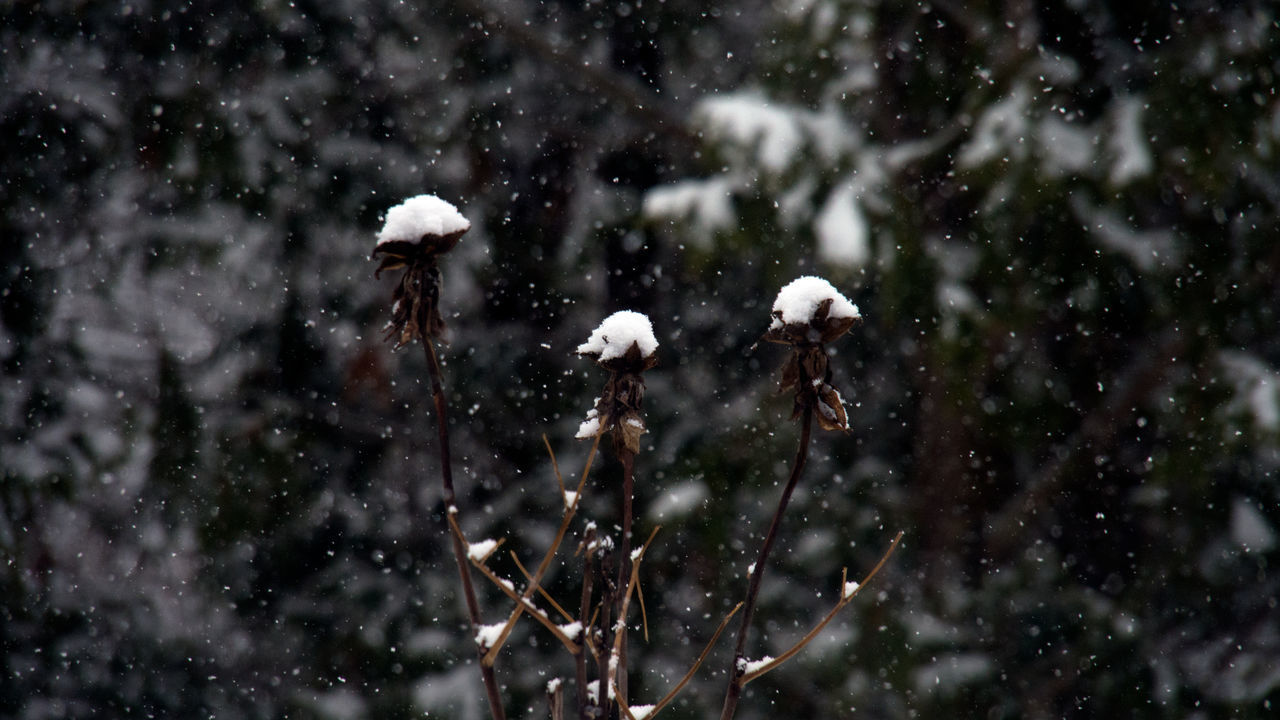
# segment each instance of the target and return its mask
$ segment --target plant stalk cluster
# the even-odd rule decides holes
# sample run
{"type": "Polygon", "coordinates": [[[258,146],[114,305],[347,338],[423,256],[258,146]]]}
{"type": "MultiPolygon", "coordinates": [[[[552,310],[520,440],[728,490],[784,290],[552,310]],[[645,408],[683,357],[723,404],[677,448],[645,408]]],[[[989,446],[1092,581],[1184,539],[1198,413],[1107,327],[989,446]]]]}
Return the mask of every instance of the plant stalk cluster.
{"type": "MultiPolygon", "coordinates": [[[[691,681],[734,615],[741,610],[721,720],[732,719],[746,685],[804,649],[885,563],[901,538],[901,532],[863,583],[849,583],[842,572],[840,600],[798,643],[777,658],[751,663],[746,654],[765,568],[779,535],[785,511],[805,468],[815,418],[823,429],[849,431],[841,397],[832,385],[825,343],[846,332],[856,318],[833,310],[833,300],[819,302],[813,315],[800,324],[787,319],[788,306],[775,310],[775,322],[763,339],[793,346],[781,378],[781,389],[795,393],[795,417],[800,420],[799,444],[788,479],[749,574],[745,598],[724,617],[688,671],[664,696],[651,705],[632,704],[629,693],[630,615],[633,601],[639,599],[641,620],[645,614],[639,586],[641,564],[659,529],[654,527],[643,544],[633,548],[635,465],[645,427],[642,412],[644,385],[642,373],[656,365],[655,344],[647,318],[626,312],[611,317],[578,352],[594,358],[610,375],[579,436],[593,440],[575,488],[567,489],[549,442],[545,441],[562,501],[562,516],[556,535],[531,573],[513,552],[512,561],[524,580],[523,588],[497,574],[489,563],[501,541],[469,542],[463,529],[451,465],[447,407],[440,364],[433,341],[445,330],[438,308],[440,278],[436,257],[453,246],[469,224],[459,216],[450,219],[461,229],[444,238],[423,237],[423,242],[382,242],[375,254],[386,253],[379,270],[405,268],[394,296],[394,315],[388,336],[402,346],[417,338],[423,343],[432,393],[446,521],[490,711],[494,720],[506,720],[495,664],[520,617],[527,615],[553,635],[573,658],[575,690],[572,713],[580,720],[653,718],[691,681]],[[578,609],[571,613],[541,585],[571,527],[602,438],[608,433],[621,469],[617,541],[588,522],[577,550],[582,562],[578,609]],[[503,622],[486,625],[471,573],[475,569],[514,604],[503,622]],[[646,331],[628,345],[613,346],[619,331],[630,332],[637,328],[646,331]]],[[[561,720],[567,709],[562,681],[557,677],[546,686],[552,720],[561,720]]]]}

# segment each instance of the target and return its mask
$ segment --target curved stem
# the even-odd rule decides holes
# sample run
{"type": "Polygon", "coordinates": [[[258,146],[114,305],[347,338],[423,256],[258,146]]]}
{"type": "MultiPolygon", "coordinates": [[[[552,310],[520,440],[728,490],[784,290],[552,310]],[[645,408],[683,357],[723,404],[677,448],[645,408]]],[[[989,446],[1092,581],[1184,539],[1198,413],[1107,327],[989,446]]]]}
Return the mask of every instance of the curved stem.
{"type": "MultiPolygon", "coordinates": [[[[422,341],[427,361],[437,425],[444,502],[447,513],[457,514],[456,498],[453,481],[447,418],[447,407],[441,380],[442,374],[432,340],[424,337],[422,341]]],[[[458,534],[450,532],[452,547],[459,574],[472,631],[472,638],[481,624],[480,611],[467,560],[467,553],[458,534]]],[[[505,713],[493,668],[481,662],[480,667],[492,716],[496,720],[505,720],[505,713]]],[[[477,645],[478,655],[483,659],[484,649],[477,645]]]]}
{"type": "Polygon", "coordinates": [[[649,717],[653,717],[675,698],[678,694],[691,680],[698,669],[710,653],[715,643],[723,632],[733,615],[743,606],[741,602],[728,613],[689,670],[673,688],[654,705],[649,717]]]}
{"type": "Polygon", "coordinates": [[[832,610],[800,640],[789,649],[760,667],[742,675],[737,681],[744,686],[749,682],[774,669],[795,655],[816,638],[819,634],[837,615],[875,576],[886,563],[902,539],[904,532],[899,531],[880,560],[864,578],[850,590],[848,585],[846,573],[842,570],[840,599],[832,610]]]}
{"type": "Polygon", "coordinates": [[[755,563],[751,571],[747,595],[743,605],[743,612],[729,674],[729,684],[720,720],[730,720],[735,712],[743,687],[738,681],[740,675],[739,660],[743,658],[766,561],[776,539],[783,515],[806,463],[811,432],[813,411],[808,407],[803,412],[800,442],[790,475],[755,563]]]}

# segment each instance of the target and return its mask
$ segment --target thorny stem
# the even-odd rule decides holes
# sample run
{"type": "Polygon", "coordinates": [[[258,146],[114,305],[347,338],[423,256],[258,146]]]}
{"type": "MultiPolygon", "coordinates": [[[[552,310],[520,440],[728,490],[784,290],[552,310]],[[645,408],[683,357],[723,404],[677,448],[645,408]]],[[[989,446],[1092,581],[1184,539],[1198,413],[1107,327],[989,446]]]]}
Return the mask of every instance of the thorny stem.
{"type": "MultiPolygon", "coordinates": [[[[453,482],[447,422],[446,402],[441,381],[441,371],[432,340],[424,337],[422,341],[427,361],[437,423],[443,492],[443,500],[448,514],[457,513],[456,498],[453,482]]],[[[480,612],[467,561],[467,554],[457,533],[450,533],[453,551],[458,569],[473,636],[481,624],[480,612]]],[[[480,668],[492,716],[496,720],[505,720],[505,713],[493,667],[480,662],[480,668]]],[[[477,644],[478,654],[483,661],[484,649],[477,644]]]]}
{"type": "Polygon", "coordinates": [[[744,657],[747,639],[766,561],[776,539],[783,515],[806,462],[811,432],[813,413],[812,408],[805,408],[802,419],[801,435],[797,452],[791,473],[751,572],[747,595],[743,605],[743,612],[729,674],[730,680],[720,720],[730,720],[733,716],[743,688],[738,679],[741,673],[738,661],[744,657]]]}

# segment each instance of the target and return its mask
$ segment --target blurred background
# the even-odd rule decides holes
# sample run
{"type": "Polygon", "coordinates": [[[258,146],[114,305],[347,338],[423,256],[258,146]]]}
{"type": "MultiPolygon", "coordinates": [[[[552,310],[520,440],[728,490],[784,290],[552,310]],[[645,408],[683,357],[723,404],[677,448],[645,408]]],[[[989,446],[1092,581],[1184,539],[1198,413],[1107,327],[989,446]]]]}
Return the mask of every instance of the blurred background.
{"type": "MultiPolygon", "coordinates": [[[[798,440],[789,399],[775,392],[782,348],[759,346],[776,290],[799,274],[822,274],[860,306],[866,323],[832,345],[834,381],[848,399],[852,434],[818,433],[767,575],[749,655],[780,653],[835,602],[841,567],[860,578],[900,529],[907,535],[885,571],[802,656],[749,687],[737,717],[1272,717],[1280,697],[1277,528],[1280,524],[1280,97],[1280,14],[1271,2],[739,0],[724,2],[470,0],[407,2],[17,1],[0,8],[0,273],[0,717],[486,718],[443,520],[425,365],[418,345],[395,352],[381,338],[394,278],[373,279],[369,255],[383,212],[408,196],[433,192],[458,206],[474,227],[443,265],[451,428],[464,520],[473,537],[504,537],[529,565],[549,543],[560,503],[542,435],[575,477],[586,448],[572,437],[606,374],[571,352],[603,317],[620,308],[649,313],[661,345],[645,404],[651,430],[637,464],[638,534],[663,525],[643,573],[651,639],[632,638],[632,702],[654,702],[687,669],[725,612],[738,600],[798,440]]],[[[523,624],[497,666],[512,717],[545,717],[544,682],[573,670],[548,634],[523,624]]],[[[719,714],[732,638],[726,638],[668,715],[701,719],[719,714]]],[[[608,457],[593,473],[585,515],[615,523],[619,467],[608,457]]],[[[548,583],[565,600],[575,599],[577,561],[569,557],[548,583]]],[[[486,618],[505,616],[509,604],[481,584],[486,618]]]]}

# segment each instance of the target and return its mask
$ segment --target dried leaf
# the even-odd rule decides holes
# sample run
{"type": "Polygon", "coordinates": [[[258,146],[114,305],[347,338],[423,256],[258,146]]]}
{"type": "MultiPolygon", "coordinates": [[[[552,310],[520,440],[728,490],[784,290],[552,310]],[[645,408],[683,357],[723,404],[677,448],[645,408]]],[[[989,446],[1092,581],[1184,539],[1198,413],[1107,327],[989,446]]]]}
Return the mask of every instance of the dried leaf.
{"type": "Polygon", "coordinates": [[[845,432],[849,431],[847,415],[839,392],[833,387],[823,382],[816,394],[816,400],[815,407],[817,420],[823,429],[834,431],[845,432]]]}

